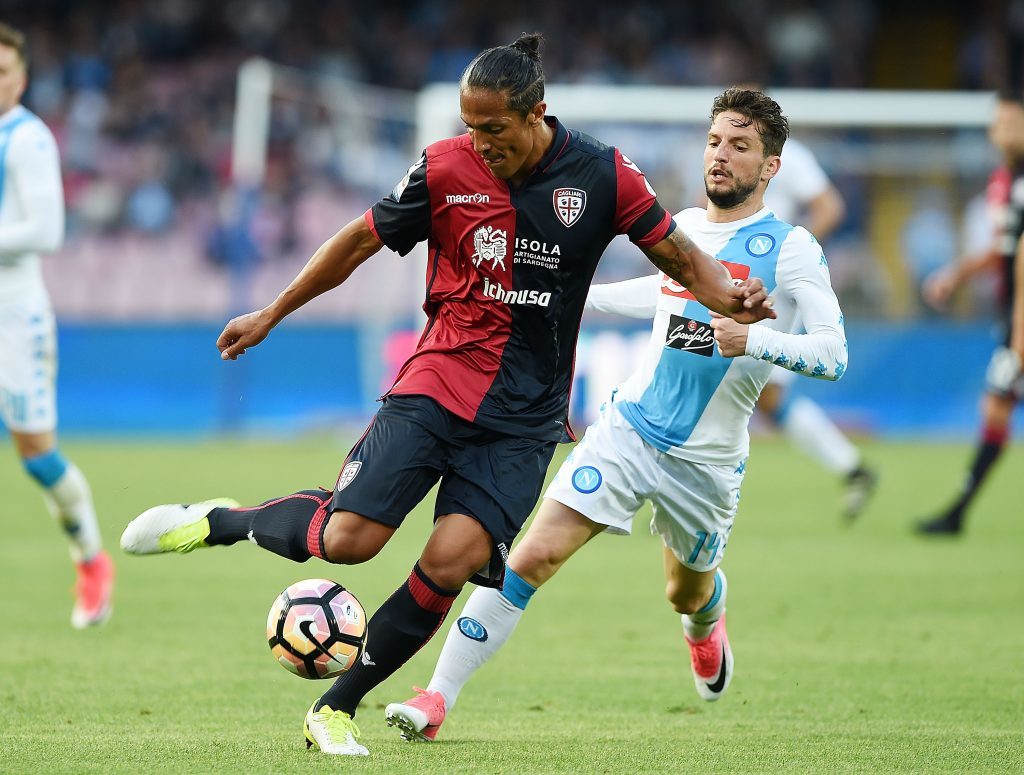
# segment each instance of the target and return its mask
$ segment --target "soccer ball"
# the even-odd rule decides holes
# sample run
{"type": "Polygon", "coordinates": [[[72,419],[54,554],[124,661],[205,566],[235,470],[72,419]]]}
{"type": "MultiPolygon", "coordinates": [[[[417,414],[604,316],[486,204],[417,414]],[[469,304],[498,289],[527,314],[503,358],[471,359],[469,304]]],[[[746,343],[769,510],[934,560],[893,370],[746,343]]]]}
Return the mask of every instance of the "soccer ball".
{"type": "Polygon", "coordinates": [[[311,679],[334,678],[354,665],[360,656],[366,642],[366,618],[364,610],[355,596],[338,583],[324,579],[309,579],[293,583],[277,597],[270,610],[267,623],[267,637],[272,654],[283,667],[301,677],[311,679]]]}

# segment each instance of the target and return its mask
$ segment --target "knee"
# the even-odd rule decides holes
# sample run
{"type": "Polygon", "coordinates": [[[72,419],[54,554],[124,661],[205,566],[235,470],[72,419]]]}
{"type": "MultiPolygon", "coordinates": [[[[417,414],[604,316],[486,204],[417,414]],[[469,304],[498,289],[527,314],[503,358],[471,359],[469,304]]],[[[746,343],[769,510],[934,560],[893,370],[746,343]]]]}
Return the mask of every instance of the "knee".
{"type": "Polygon", "coordinates": [[[12,437],[19,457],[24,461],[39,457],[52,452],[56,450],[56,440],[54,434],[50,433],[31,434],[19,433],[13,433],[12,437]]]}
{"type": "Polygon", "coordinates": [[[491,558],[493,549],[489,539],[474,541],[469,546],[452,547],[453,551],[448,551],[449,547],[429,546],[419,560],[420,567],[429,578],[441,588],[450,590],[461,589],[474,574],[486,566],[491,558]]]}
{"type": "Polygon", "coordinates": [[[982,408],[983,421],[986,426],[1001,429],[1007,428],[1010,424],[1015,406],[1015,400],[1000,396],[986,395],[982,408]]]}
{"type": "Polygon", "coordinates": [[[688,585],[678,579],[670,579],[666,585],[666,597],[675,611],[681,614],[694,614],[707,604],[710,595],[706,590],[688,585]]]}
{"type": "Polygon", "coordinates": [[[386,542],[387,538],[383,538],[370,528],[357,522],[337,518],[333,514],[323,534],[324,558],[333,563],[340,564],[358,564],[368,561],[378,554],[386,542]]]}
{"type": "Polygon", "coordinates": [[[514,566],[517,574],[534,588],[538,588],[551,578],[560,568],[567,558],[554,547],[524,540],[516,549],[510,557],[510,565],[514,566]]]}

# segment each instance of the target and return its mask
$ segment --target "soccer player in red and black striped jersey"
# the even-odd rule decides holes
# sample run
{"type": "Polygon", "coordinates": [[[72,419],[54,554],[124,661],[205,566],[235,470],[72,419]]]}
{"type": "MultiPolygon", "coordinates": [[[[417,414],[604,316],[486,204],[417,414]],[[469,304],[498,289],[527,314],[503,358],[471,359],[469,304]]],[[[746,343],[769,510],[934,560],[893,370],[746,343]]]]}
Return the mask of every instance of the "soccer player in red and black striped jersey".
{"type": "Polygon", "coordinates": [[[917,525],[917,531],[924,535],[955,535],[961,533],[967,511],[997,461],[1001,456],[1009,439],[1015,407],[1024,395],[1024,376],[1021,365],[1024,360],[1024,285],[1016,279],[1024,272],[1024,263],[1020,256],[1024,238],[1024,96],[1016,89],[1000,93],[989,134],[991,140],[1006,161],[1007,170],[995,173],[990,182],[990,201],[1000,208],[1000,225],[996,244],[991,252],[931,281],[926,296],[944,303],[956,282],[965,280],[978,271],[994,267],[1000,274],[1002,281],[999,321],[1002,332],[1000,344],[994,351],[987,370],[985,394],[982,401],[982,431],[964,483],[953,501],[943,512],[917,525]]]}
{"type": "Polygon", "coordinates": [[[299,563],[313,555],[334,563],[363,563],[377,554],[413,508],[439,480],[433,532],[406,582],[370,617],[367,650],[307,712],[306,741],[331,754],[366,755],[351,719],[361,698],[410,658],[437,630],[466,581],[500,587],[509,547],[536,503],[556,443],[572,438],[566,421],[578,328],[589,286],[602,252],[617,234],[627,234],[658,268],[688,288],[707,307],[746,323],[774,316],[759,278],[733,283],[727,270],[679,231],[637,166],[616,149],[566,127],[546,112],[539,35],[524,35],[512,44],[485,50],[465,69],[460,86],[461,115],[468,133],[430,145],[393,191],[327,241],[271,305],[230,321],[217,341],[223,358],[232,360],[262,341],[284,317],[318,295],[343,283],[358,265],[386,246],[404,256],[420,241],[428,242],[425,309],[429,318],[415,352],[404,365],[371,425],[346,458],[333,492],[308,490],[251,508],[226,508],[217,503],[159,506],[142,514],[125,529],[121,547],[141,555],[249,540],[299,563]]]}

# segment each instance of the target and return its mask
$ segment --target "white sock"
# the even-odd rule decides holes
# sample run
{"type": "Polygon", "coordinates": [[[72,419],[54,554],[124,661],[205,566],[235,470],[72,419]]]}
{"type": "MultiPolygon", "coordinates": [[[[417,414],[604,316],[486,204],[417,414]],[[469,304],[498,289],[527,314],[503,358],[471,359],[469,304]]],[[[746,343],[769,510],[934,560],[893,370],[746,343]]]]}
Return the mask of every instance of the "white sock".
{"type": "Polygon", "coordinates": [[[702,640],[710,635],[718,621],[724,614],[726,609],[727,587],[727,578],[720,568],[716,570],[715,589],[710,600],[701,610],[692,614],[682,614],[681,618],[685,635],[691,640],[696,641],[702,640]]]}
{"type": "Polygon", "coordinates": [[[805,397],[795,397],[782,418],[782,426],[790,440],[801,450],[816,460],[825,468],[835,473],[846,475],[855,470],[861,460],[859,452],[818,405],[805,397]]]}
{"type": "Polygon", "coordinates": [[[65,473],[51,486],[43,490],[44,499],[49,512],[59,523],[71,541],[71,556],[76,562],[87,561],[96,555],[102,548],[100,532],[89,485],[83,473],[72,463],[68,463],[65,473]]]}
{"type": "Polygon", "coordinates": [[[512,634],[522,615],[523,609],[513,604],[498,589],[478,587],[470,596],[455,622],[451,626],[430,682],[427,688],[443,695],[447,712],[453,708],[462,688],[477,670],[496,653],[512,634]]]}

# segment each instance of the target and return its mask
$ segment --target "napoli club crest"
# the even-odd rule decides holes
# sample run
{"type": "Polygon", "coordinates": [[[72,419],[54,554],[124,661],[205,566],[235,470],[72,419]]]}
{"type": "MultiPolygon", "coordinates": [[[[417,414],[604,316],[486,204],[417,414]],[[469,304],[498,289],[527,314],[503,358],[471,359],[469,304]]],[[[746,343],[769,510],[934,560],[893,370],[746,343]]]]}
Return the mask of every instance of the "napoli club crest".
{"type": "Polygon", "coordinates": [[[585,210],[587,196],[585,191],[574,188],[558,188],[553,191],[553,206],[558,219],[567,227],[573,226],[585,210]]]}
{"type": "Polygon", "coordinates": [[[583,494],[589,494],[595,492],[602,484],[603,478],[599,470],[593,466],[587,465],[576,468],[571,477],[572,486],[579,492],[583,494]]]}

